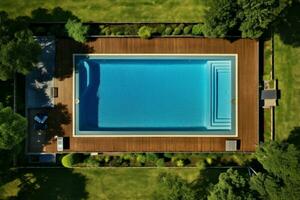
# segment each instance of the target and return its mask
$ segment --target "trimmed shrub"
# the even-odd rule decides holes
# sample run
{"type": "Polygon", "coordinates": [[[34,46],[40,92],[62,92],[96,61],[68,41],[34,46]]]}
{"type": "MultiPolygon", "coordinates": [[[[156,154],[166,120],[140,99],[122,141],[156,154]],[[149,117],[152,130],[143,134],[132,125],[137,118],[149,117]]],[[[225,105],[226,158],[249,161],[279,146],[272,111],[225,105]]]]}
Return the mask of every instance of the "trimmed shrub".
{"type": "Polygon", "coordinates": [[[100,35],[110,35],[111,33],[110,27],[108,26],[101,25],[99,26],[100,30],[100,35]]]}
{"type": "Polygon", "coordinates": [[[140,27],[140,28],[138,32],[139,37],[144,39],[148,39],[151,38],[152,32],[152,28],[148,26],[144,26],[140,27]]]}
{"type": "Polygon", "coordinates": [[[176,166],[179,167],[183,167],[185,163],[184,162],[184,161],[180,159],[181,160],[177,160],[176,162],[176,166]]]}
{"type": "Polygon", "coordinates": [[[162,35],[166,27],[165,24],[160,24],[158,25],[157,25],[156,29],[158,34],[162,35]]]}
{"type": "Polygon", "coordinates": [[[160,158],[161,159],[156,160],[155,165],[158,167],[164,167],[165,165],[164,159],[160,158]]]}
{"type": "Polygon", "coordinates": [[[79,155],[74,153],[70,153],[70,154],[65,155],[62,159],[61,161],[63,166],[67,168],[72,168],[73,166],[74,165],[80,162],[80,157],[79,155]]]}
{"type": "Polygon", "coordinates": [[[176,27],[173,32],[172,35],[180,35],[182,31],[179,27],[176,27]]]}
{"type": "Polygon", "coordinates": [[[122,26],[116,25],[115,26],[111,26],[110,28],[111,32],[111,35],[124,35],[124,30],[125,30],[122,26]]]}
{"type": "Polygon", "coordinates": [[[146,156],[142,154],[138,154],[136,158],[136,161],[140,164],[144,164],[146,161],[146,156]]]}
{"type": "Polygon", "coordinates": [[[173,31],[172,27],[168,26],[168,28],[167,26],[163,33],[163,35],[171,35],[172,31],[173,31]]]}
{"type": "Polygon", "coordinates": [[[132,25],[124,25],[123,29],[124,27],[124,35],[137,35],[139,29],[138,25],[134,24],[132,25]]]}
{"type": "MultiPolygon", "coordinates": [[[[116,167],[121,166],[122,166],[123,162],[123,159],[119,156],[114,156],[110,161],[110,166],[116,167]]],[[[128,167],[128,165],[124,163],[126,167],[127,165],[128,167]]]]}
{"type": "Polygon", "coordinates": [[[107,155],[104,157],[104,162],[107,163],[109,163],[111,161],[111,157],[107,155]]]}
{"type": "Polygon", "coordinates": [[[84,25],[79,21],[77,20],[73,20],[69,19],[66,24],[65,27],[69,36],[70,37],[74,39],[76,41],[82,43],[86,42],[86,38],[88,31],[89,27],[84,25]]]}
{"type": "Polygon", "coordinates": [[[89,156],[84,162],[87,166],[91,167],[95,167],[99,166],[99,158],[98,160],[97,156],[89,156]]]}
{"type": "Polygon", "coordinates": [[[196,167],[200,170],[204,170],[206,168],[206,164],[205,164],[204,160],[200,160],[198,161],[197,161],[195,165],[196,165],[196,167]]]}
{"type": "Polygon", "coordinates": [[[129,161],[134,159],[135,158],[134,154],[126,153],[127,154],[122,154],[120,157],[124,160],[125,160],[129,161]]]}
{"type": "Polygon", "coordinates": [[[175,28],[172,34],[173,35],[180,35],[181,34],[184,27],[184,24],[181,24],[175,28]]]}
{"type": "Polygon", "coordinates": [[[146,153],[146,161],[151,163],[155,163],[155,162],[158,158],[158,156],[154,153],[146,153]]]}
{"type": "Polygon", "coordinates": [[[196,24],[198,25],[194,25],[192,29],[192,34],[195,35],[202,35],[203,33],[203,25],[201,24],[196,24]]]}
{"type": "Polygon", "coordinates": [[[211,165],[213,162],[213,158],[209,157],[207,157],[206,160],[207,164],[211,165]]]}
{"type": "Polygon", "coordinates": [[[191,32],[193,26],[191,25],[187,25],[189,26],[184,27],[183,32],[184,35],[189,35],[191,32]]]}

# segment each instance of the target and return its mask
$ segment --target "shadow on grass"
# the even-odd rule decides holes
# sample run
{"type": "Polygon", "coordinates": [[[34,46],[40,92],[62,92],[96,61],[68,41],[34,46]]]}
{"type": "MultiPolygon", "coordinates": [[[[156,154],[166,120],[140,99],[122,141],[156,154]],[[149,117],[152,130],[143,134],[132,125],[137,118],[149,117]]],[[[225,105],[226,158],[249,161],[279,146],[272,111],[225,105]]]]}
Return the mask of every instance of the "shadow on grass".
{"type": "Polygon", "coordinates": [[[209,194],[209,192],[213,186],[217,183],[218,183],[218,179],[220,174],[227,171],[229,169],[225,168],[223,169],[217,168],[213,169],[209,169],[201,170],[197,178],[192,183],[192,187],[196,192],[196,194],[197,198],[202,199],[207,199],[207,197],[209,194]]]}
{"type": "MultiPolygon", "coordinates": [[[[208,169],[201,170],[198,177],[191,183],[192,188],[196,191],[196,195],[197,199],[207,199],[208,194],[209,196],[209,191],[211,191],[212,187],[219,182],[219,175],[222,173],[226,172],[229,168],[206,168],[208,169]]],[[[238,170],[239,174],[245,177],[249,177],[248,172],[249,171],[245,168],[234,168],[234,170],[238,170]]]]}
{"type": "Polygon", "coordinates": [[[55,7],[55,8],[48,10],[50,9],[42,8],[38,8],[32,11],[31,14],[31,18],[35,23],[35,21],[42,22],[56,22],[60,21],[65,22],[69,20],[67,19],[79,19],[78,17],[74,15],[71,11],[62,9],[61,7],[55,7]]]}
{"type": "Polygon", "coordinates": [[[287,44],[291,45],[295,47],[299,47],[300,45],[300,1],[294,1],[292,5],[283,11],[282,15],[276,23],[275,26],[276,27],[275,32],[279,34],[282,41],[286,44],[287,44]]]}
{"type": "Polygon", "coordinates": [[[8,199],[20,199],[24,200],[28,199],[32,200],[39,199],[49,199],[53,200],[58,199],[70,200],[81,199],[87,199],[88,194],[85,189],[86,183],[86,178],[82,175],[74,172],[70,169],[27,169],[15,174],[18,176],[15,178],[19,178],[21,182],[18,187],[19,187],[19,191],[16,197],[11,197],[8,199]]]}
{"type": "Polygon", "coordinates": [[[287,140],[288,143],[293,144],[300,150],[300,127],[293,127],[295,128],[291,131],[289,136],[287,140]]]}

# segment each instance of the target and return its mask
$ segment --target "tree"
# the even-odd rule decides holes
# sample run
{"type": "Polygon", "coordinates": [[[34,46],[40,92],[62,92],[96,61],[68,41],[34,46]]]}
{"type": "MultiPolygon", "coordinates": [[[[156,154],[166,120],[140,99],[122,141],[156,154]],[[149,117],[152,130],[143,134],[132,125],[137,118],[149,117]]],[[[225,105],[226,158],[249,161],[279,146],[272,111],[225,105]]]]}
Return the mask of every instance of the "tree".
{"type": "Polygon", "coordinates": [[[241,24],[239,29],[242,33],[242,37],[247,38],[245,37],[252,38],[259,38],[276,18],[287,5],[288,2],[284,0],[279,1],[277,0],[263,0],[265,1],[257,0],[238,0],[238,3],[240,8],[239,17],[241,21],[241,24]]]}
{"type": "Polygon", "coordinates": [[[237,170],[230,169],[225,172],[220,174],[219,178],[219,182],[214,186],[210,192],[210,195],[208,196],[208,200],[242,200],[246,199],[251,200],[249,199],[254,199],[253,195],[251,193],[250,186],[249,188],[248,180],[239,174],[237,170]]]}
{"type": "Polygon", "coordinates": [[[262,199],[299,199],[300,193],[300,177],[299,173],[300,165],[299,161],[300,157],[300,153],[294,145],[285,143],[271,142],[272,143],[267,143],[257,150],[256,155],[257,159],[262,165],[266,172],[260,173],[252,177],[250,182],[251,188],[255,191],[257,191],[262,199]]]}
{"type": "Polygon", "coordinates": [[[10,150],[18,144],[25,138],[26,134],[27,126],[27,119],[18,114],[13,112],[13,110],[9,107],[4,107],[0,102],[0,149],[10,150]]]}
{"type": "Polygon", "coordinates": [[[238,5],[236,0],[216,0],[214,1],[210,1],[209,8],[209,9],[205,11],[204,16],[204,25],[202,30],[205,36],[210,37],[224,37],[231,34],[232,33],[237,29],[238,21],[237,15],[238,9],[238,5]]]}
{"type": "Polygon", "coordinates": [[[40,55],[41,49],[40,45],[38,43],[34,38],[31,31],[28,28],[27,22],[24,17],[18,18],[14,20],[8,18],[8,15],[4,12],[0,12],[0,41],[1,45],[0,50],[0,80],[6,80],[12,77],[12,75],[16,72],[20,73],[24,75],[28,74],[35,66],[38,61],[38,56],[40,55]]]}
{"type": "Polygon", "coordinates": [[[158,178],[158,182],[161,186],[159,191],[155,192],[153,195],[153,199],[168,200],[191,200],[195,199],[195,192],[190,186],[188,182],[180,177],[179,176],[168,173],[161,173],[158,178]]]}
{"type": "Polygon", "coordinates": [[[68,35],[76,41],[82,43],[86,42],[86,39],[89,27],[84,25],[79,21],[74,19],[69,19],[66,24],[65,27],[67,31],[68,35]]]}

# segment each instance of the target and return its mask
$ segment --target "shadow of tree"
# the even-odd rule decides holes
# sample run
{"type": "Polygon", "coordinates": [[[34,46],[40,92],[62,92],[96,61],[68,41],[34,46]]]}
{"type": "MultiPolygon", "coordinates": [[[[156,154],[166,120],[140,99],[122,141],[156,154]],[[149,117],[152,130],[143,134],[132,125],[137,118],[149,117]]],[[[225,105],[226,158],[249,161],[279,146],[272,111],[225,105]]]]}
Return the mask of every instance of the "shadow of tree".
{"type": "Polygon", "coordinates": [[[88,43],[84,44],[79,43],[71,39],[58,39],[56,43],[56,61],[55,74],[54,76],[60,80],[71,77],[73,73],[73,54],[76,53],[92,53],[94,52],[94,48],[88,45],[88,43]]]}
{"type": "Polygon", "coordinates": [[[71,122],[71,115],[68,110],[67,105],[64,105],[60,103],[59,103],[55,105],[53,109],[49,110],[48,128],[46,136],[46,141],[48,141],[54,138],[54,136],[64,136],[64,128],[63,126],[69,125],[71,122]]]}
{"type": "Polygon", "coordinates": [[[291,131],[289,136],[287,140],[285,141],[291,144],[294,144],[299,150],[300,148],[300,127],[293,127],[295,128],[291,131]]]}
{"type": "Polygon", "coordinates": [[[292,45],[292,46],[296,47],[300,46],[300,1],[293,1],[293,3],[291,6],[284,10],[281,16],[275,24],[275,32],[279,34],[282,41],[286,44],[292,45]]]}
{"type": "Polygon", "coordinates": [[[31,18],[33,21],[44,22],[66,21],[69,19],[79,19],[78,17],[74,15],[71,11],[62,9],[61,7],[56,7],[50,10],[45,8],[38,8],[32,11],[31,14],[31,18]]]}
{"type": "Polygon", "coordinates": [[[202,200],[207,199],[207,197],[209,194],[210,189],[218,182],[219,173],[226,172],[227,169],[205,169],[200,171],[198,177],[190,184],[192,184],[191,186],[194,191],[196,191],[196,195],[197,199],[202,200]]]}
{"type": "Polygon", "coordinates": [[[68,200],[83,199],[87,199],[88,194],[85,189],[86,183],[86,177],[78,173],[74,173],[72,169],[59,169],[29,169],[23,170],[19,173],[16,174],[21,181],[19,188],[20,189],[16,197],[12,197],[9,199],[20,199],[24,200],[28,199],[32,200],[37,199],[59,199],[68,200]]]}

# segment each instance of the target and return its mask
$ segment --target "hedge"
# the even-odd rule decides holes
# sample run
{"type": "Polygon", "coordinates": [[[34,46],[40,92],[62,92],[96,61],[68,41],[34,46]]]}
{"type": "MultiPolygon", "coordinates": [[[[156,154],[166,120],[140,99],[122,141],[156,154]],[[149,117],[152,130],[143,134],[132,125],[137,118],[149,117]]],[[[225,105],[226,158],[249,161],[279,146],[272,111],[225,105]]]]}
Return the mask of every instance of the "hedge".
{"type": "Polygon", "coordinates": [[[63,157],[62,162],[63,166],[68,167],[75,167],[73,166],[82,167],[145,167],[181,167],[185,166],[190,167],[197,167],[201,170],[207,166],[218,166],[223,165],[244,166],[248,165],[252,160],[254,158],[252,154],[228,153],[163,153],[121,153],[117,155],[107,155],[101,154],[94,156],[86,154],[76,154],[72,153],[63,157]]]}

